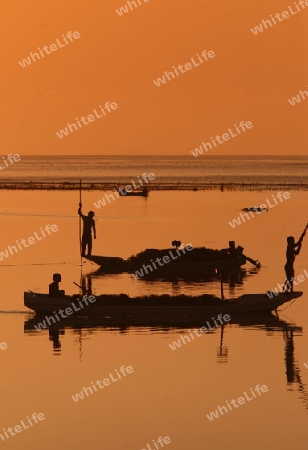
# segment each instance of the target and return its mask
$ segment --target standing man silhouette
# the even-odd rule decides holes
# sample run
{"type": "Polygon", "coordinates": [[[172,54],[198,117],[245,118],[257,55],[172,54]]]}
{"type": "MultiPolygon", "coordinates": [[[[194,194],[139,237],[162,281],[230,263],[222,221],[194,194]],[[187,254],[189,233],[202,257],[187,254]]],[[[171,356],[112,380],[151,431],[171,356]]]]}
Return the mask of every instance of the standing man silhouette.
{"type": "Polygon", "coordinates": [[[287,245],[286,256],[287,260],[284,267],[286,275],[286,280],[284,284],[283,291],[289,292],[287,291],[293,292],[293,284],[295,272],[294,269],[294,262],[297,255],[299,255],[304,237],[308,226],[307,224],[298,242],[295,242],[295,238],[292,236],[287,237],[287,245]]]}
{"type": "Polygon", "coordinates": [[[82,205],[82,203],[79,203],[79,207],[78,212],[79,216],[82,218],[83,222],[83,226],[82,243],[81,248],[82,246],[81,256],[85,256],[86,247],[88,247],[88,249],[87,256],[91,256],[92,248],[92,227],[93,229],[93,235],[95,240],[96,238],[96,233],[94,216],[94,212],[90,211],[87,216],[83,215],[81,211],[82,205]]]}

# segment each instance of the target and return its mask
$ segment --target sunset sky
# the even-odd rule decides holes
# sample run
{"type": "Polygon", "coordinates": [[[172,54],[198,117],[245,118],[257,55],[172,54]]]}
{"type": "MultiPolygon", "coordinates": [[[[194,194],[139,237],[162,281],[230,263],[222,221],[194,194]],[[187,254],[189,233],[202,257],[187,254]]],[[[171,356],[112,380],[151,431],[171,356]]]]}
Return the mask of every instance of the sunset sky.
{"type": "Polygon", "coordinates": [[[115,10],[126,4],[125,0],[55,1],[51,3],[34,0],[24,2],[12,0],[1,5],[1,46],[2,62],[1,85],[1,125],[2,156],[11,153],[46,155],[91,154],[111,155],[134,154],[189,155],[191,151],[212,136],[221,135],[240,121],[251,121],[254,128],[214,149],[217,155],[263,155],[305,155],[308,141],[307,125],[308,99],[292,106],[287,102],[301,90],[308,89],[307,51],[308,47],[308,7],[255,36],[250,30],[272,15],[287,11],[290,4],[296,12],[293,0],[273,0],[260,2],[203,0],[147,0],[140,0],[138,7],[120,16],[115,10]],[[158,87],[152,82],[174,66],[190,62],[205,50],[215,52],[215,57],[158,87]],[[60,139],[55,133],[98,109],[107,102],[116,102],[119,108],[60,139]],[[44,47],[56,43],[56,38],[64,45],[62,36],[70,31],[80,33],[80,37],[23,68],[18,62],[44,47]]]}

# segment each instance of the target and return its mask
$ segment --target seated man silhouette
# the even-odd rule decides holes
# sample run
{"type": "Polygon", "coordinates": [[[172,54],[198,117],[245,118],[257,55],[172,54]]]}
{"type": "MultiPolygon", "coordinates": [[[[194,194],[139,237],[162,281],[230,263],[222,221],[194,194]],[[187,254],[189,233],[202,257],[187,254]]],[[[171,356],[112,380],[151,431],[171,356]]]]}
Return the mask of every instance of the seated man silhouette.
{"type": "Polygon", "coordinates": [[[240,247],[236,248],[235,241],[229,241],[229,247],[225,249],[222,249],[221,252],[222,252],[226,255],[232,257],[236,257],[241,255],[243,251],[243,247],[240,247]]]}
{"type": "Polygon", "coordinates": [[[229,248],[221,250],[221,255],[226,256],[232,258],[246,258],[246,260],[250,262],[256,266],[256,267],[260,267],[261,263],[257,260],[255,260],[249,257],[243,253],[244,249],[242,246],[237,246],[236,248],[235,241],[229,241],[229,248]]]}
{"type": "Polygon", "coordinates": [[[65,291],[59,289],[59,284],[61,281],[61,274],[57,273],[53,274],[53,282],[49,284],[49,295],[52,297],[61,297],[65,295],[65,291]]]}

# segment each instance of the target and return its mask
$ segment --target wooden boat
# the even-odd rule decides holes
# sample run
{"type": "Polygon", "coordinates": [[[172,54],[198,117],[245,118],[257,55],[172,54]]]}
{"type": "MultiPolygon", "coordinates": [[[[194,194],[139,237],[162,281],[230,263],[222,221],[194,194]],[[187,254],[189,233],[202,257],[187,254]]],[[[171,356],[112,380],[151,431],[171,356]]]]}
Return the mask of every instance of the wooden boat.
{"type": "Polygon", "coordinates": [[[131,319],[137,321],[145,318],[156,322],[162,320],[172,322],[199,320],[212,315],[227,314],[231,317],[246,314],[264,313],[276,310],[280,306],[303,295],[303,292],[281,293],[271,299],[265,294],[245,294],[237,298],[229,300],[222,300],[211,295],[194,296],[182,295],[175,296],[165,295],[155,296],[155,295],[132,298],[124,294],[118,295],[102,295],[94,297],[83,300],[77,295],[54,298],[46,294],[30,292],[24,292],[24,305],[39,314],[49,314],[53,316],[61,309],[64,315],[67,308],[71,310],[69,317],[73,315],[104,317],[109,317],[120,320],[127,320],[131,319]]]}
{"type": "MultiPolygon", "coordinates": [[[[119,189],[116,189],[121,197],[138,196],[147,197],[148,195],[148,190],[146,187],[141,190],[134,190],[130,192],[128,192],[122,193],[119,189]]],[[[126,189],[122,188],[122,191],[126,189]]]]}
{"type": "Polygon", "coordinates": [[[184,257],[179,258],[176,262],[173,261],[160,267],[156,264],[157,268],[152,271],[148,270],[148,274],[146,274],[143,268],[144,265],[151,265],[150,258],[148,262],[140,263],[133,262],[117,257],[110,257],[95,255],[87,256],[85,258],[93,262],[101,267],[101,271],[105,273],[121,273],[125,272],[129,273],[133,273],[142,269],[144,273],[144,277],[148,276],[153,277],[159,277],[163,275],[186,276],[192,275],[196,276],[215,271],[216,269],[225,270],[237,269],[246,263],[246,257],[244,256],[231,258],[232,257],[216,259],[216,261],[194,262],[185,262],[184,257]]]}
{"type": "Polygon", "coordinates": [[[263,212],[268,211],[268,208],[267,207],[263,208],[259,207],[250,207],[246,208],[243,208],[242,211],[251,212],[263,212]]]}

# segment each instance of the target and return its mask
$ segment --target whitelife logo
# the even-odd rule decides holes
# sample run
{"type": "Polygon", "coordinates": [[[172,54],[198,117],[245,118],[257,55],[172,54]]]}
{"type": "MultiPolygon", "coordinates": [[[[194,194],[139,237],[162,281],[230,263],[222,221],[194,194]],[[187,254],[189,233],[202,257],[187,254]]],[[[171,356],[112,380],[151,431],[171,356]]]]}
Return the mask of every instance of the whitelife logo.
{"type": "Polygon", "coordinates": [[[13,165],[15,161],[16,162],[20,161],[21,158],[19,154],[10,154],[6,157],[8,158],[2,157],[4,163],[4,167],[0,165],[0,170],[4,170],[5,168],[9,167],[8,160],[12,166],[13,165]]]}
{"type": "Polygon", "coordinates": [[[62,35],[63,40],[65,44],[61,45],[60,39],[56,39],[56,44],[51,44],[48,49],[48,46],[44,46],[42,51],[40,47],[37,48],[40,54],[36,53],[30,53],[29,57],[26,58],[21,61],[18,62],[21,67],[24,68],[28,66],[33,62],[35,62],[40,59],[45,57],[45,55],[48,55],[67,45],[75,39],[79,39],[80,35],[78,31],[73,32],[69,31],[66,36],[62,35]],[[46,53],[44,55],[43,49],[46,53]],[[65,38],[68,37],[69,41],[65,38]]]}
{"type": "Polygon", "coordinates": [[[21,244],[17,239],[16,242],[19,249],[19,250],[17,248],[15,245],[11,246],[7,246],[6,250],[2,252],[0,250],[0,261],[1,261],[5,258],[9,258],[9,251],[11,255],[18,252],[24,248],[20,245],[22,244],[25,248],[27,248],[35,243],[47,237],[44,231],[46,231],[50,236],[52,232],[57,232],[58,228],[56,224],[51,225],[47,224],[44,229],[44,230],[40,227],[41,236],[36,232],[34,232],[34,237],[30,236],[27,240],[23,239],[21,239],[21,244]]]}
{"type": "Polygon", "coordinates": [[[109,374],[110,378],[106,377],[102,381],[98,380],[94,383],[95,382],[91,381],[91,387],[84,387],[82,388],[83,390],[75,395],[72,395],[71,398],[76,402],[85,398],[84,393],[85,393],[87,397],[91,394],[93,394],[98,391],[97,386],[101,389],[110,385],[110,380],[114,383],[122,379],[123,375],[125,378],[127,374],[131,374],[135,370],[133,370],[132,366],[120,366],[122,367],[118,370],[121,372],[122,376],[120,374],[115,368],[115,370],[117,377],[118,378],[113,378],[112,374],[110,372],[109,374]]]}
{"type": "MultiPolygon", "coordinates": [[[[212,318],[214,322],[214,328],[210,327],[209,321],[206,322],[207,328],[204,326],[200,328],[200,332],[199,334],[198,330],[194,329],[193,332],[197,337],[199,337],[208,332],[214,330],[221,325],[223,325],[231,320],[231,317],[227,314],[224,315],[220,314],[218,314],[216,321],[213,316],[212,318]]],[[[180,339],[179,339],[171,344],[169,344],[169,347],[174,351],[178,348],[182,348],[182,342],[184,346],[186,343],[191,342],[191,339],[195,341],[195,336],[190,332],[190,338],[188,334],[182,335],[181,333],[180,339]]]]}
{"type": "MultiPolygon", "coordinates": [[[[145,187],[143,183],[143,182],[139,176],[137,176],[139,184],[140,185],[136,185],[133,180],[131,180],[132,184],[133,185],[126,185],[125,188],[118,188],[118,190],[114,190],[116,197],[116,199],[113,194],[109,194],[105,193],[103,198],[93,203],[96,208],[99,209],[103,206],[106,206],[106,200],[110,203],[118,198],[125,196],[126,194],[131,192],[135,189],[138,189],[142,187],[144,188],[145,187]]],[[[150,179],[151,182],[152,181],[156,178],[154,173],[143,173],[142,177],[145,183],[148,184],[150,179]]]]}
{"type": "MultiPolygon", "coordinates": [[[[170,257],[166,255],[161,258],[157,257],[155,261],[159,264],[160,268],[166,264],[170,263],[171,261],[176,259],[184,254],[186,254],[186,250],[189,251],[193,250],[193,248],[190,243],[186,245],[181,249],[180,250],[176,249],[178,256],[173,255],[172,251],[170,249],[169,251],[169,255],[170,255],[172,259],[170,259],[170,257]]],[[[132,276],[135,279],[141,278],[150,272],[148,272],[149,269],[151,273],[152,272],[158,269],[158,268],[152,258],[151,260],[151,264],[147,265],[143,264],[141,269],[136,271],[135,272],[132,276]]]]}
{"type": "Polygon", "coordinates": [[[38,331],[42,330],[47,328],[48,325],[51,326],[51,320],[54,325],[56,322],[61,320],[61,318],[67,318],[67,317],[75,312],[79,311],[84,308],[84,305],[81,303],[84,302],[85,306],[88,306],[88,302],[93,303],[96,301],[96,297],[92,295],[90,295],[87,299],[87,295],[84,295],[81,301],[77,298],[80,308],[77,308],[74,302],[71,303],[71,307],[67,307],[65,310],[59,309],[57,313],[54,311],[54,315],[49,316],[45,316],[45,320],[41,322],[38,322],[37,325],[34,325],[34,328],[38,331]],[[65,312],[67,314],[64,314],[64,310],[65,312]],[[58,316],[60,315],[61,317],[58,316]]]}
{"type": "Polygon", "coordinates": [[[203,149],[207,152],[209,151],[208,150],[213,148],[212,145],[213,143],[213,146],[217,147],[217,143],[222,144],[230,139],[231,136],[233,138],[241,134],[239,127],[245,132],[247,128],[247,130],[251,129],[253,126],[252,122],[248,121],[244,122],[245,121],[241,121],[239,125],[235,124],[234,123],[235,130],[238,132],[235,134],[233,134],[231,128],[228,129],[229,134],[226,132],[221,135],[216,135],[214,139],[212,136],[210,138],[212,142],[212,144],[209,142],[202,142],[201,146],[190,152],[192,153],[194,157],[199,157],[197,156],[204,154],[203,149]]]}
{"type": "Polygon", "coordinates": [[[22,420],[20,421],[20,425],[18,424],[13,427],[8,427],[6,431],[3,427],[3,434],[0,434],[0,438],[4,441],[5,441],[5,436],[7,440],[8,438],[9,440],[10,436],[14,436],[18,433],[33,426],[32,420],[36,424],[38,424],[38,421],[41,421],[45,419],[45,417],[43,413],[33,413],[31,417],[27,416],[27,420],[22,420]]]}
{"type": "Polygon", "coordinates": [[[67,123],[67,127],[64,128],[66,129],[62,129],[58,132],[56,132],[56,135],[61,139],[66,136],[68,136],[69,132],[73,133],[73,132],[78,130],[78,129],[82,128],[80,121],[85,125],[87,125],[92,122],[93,122],[97,119],[95,118],[100,118],[107,115],[106,110],[109,114],[110,113],[114,110],[118,109],[118,106],[116,102],[106,102],[104,106],[99,106],[103,115],[98,114],[98,113],[95,108],[93,111],[96,115],[90,114],[86,117],[82,116],[79,120],[78,118],[75,119],[78,125],[78,128],[75,123],[69,124],[71,123],[67,123]]]}
{"type": "Polygon", "coordinates": [[[143,0],[144,3],[141,2],[141,0],[137,0],[135,1],[127,1],[125,6],[120,7],[120,9],[116,11],[119,16],[123,16],[125,14],[129,12],[129,7],[131,11],[132,10],[138,8],[137,2],[139,5],[139,6],[143,5],[143,4],[148,2],[150,0],[143,0]],[[134,5],[134,8],[131,6],[134,5]]]}
{"type": "Polygon", "coordinates": [[[266,20],[262,20],[262,23],[249,30],[255,35],[256,35],[268,29],[268,26],[271,27],[284,20],[290,17],[290,12],[292,16],[305,9],[305,5],[308,6],[308,0],[300,0],[298,3],[294,2],[295,7],[297,11],[297,12],[293,10],[291,6],[287,6],[289,11],[284,11],[281,13],[276,13],[274,18],[272,14],[270,15],[270,19],[266,20]],[[299,5],[300,5],[302,9],[300,9],[299,5]],[[275,20],[276,17],[277,21],[275,20]]]}
{"type": "Polygon", "coordinates": [[[249,397],[249,395],[247,395],[246,391],[243,393],[245,397],[240,397],[236,400],[232,399],[230,402],[226,401],[229,411],[228,410],[226,406],[218,406],[216,410],[208,415],[209,414],[206,415],[209,420],[212,421],[217,418],[219,418],[219,414],[224,416],[224,412],[229,413],[227,412],[232,411],[232,407],[231,407],[230,403],[236,408],[246,403],[246,400],[250,401],[256,398],[256,391],[259,396],[263,393],[269,392],[268,391],[268,387],[265,385],[259,386],[261,385],[257,385],[254,390],[250,387],[250,392],[252,396],[253,397],[249,397]]]}
{"type": "Polygon", "coordinates": [[[159,450],[159,449],[164,447],[164,444],[170,444],[171,442],[171,440],[169,436],[165,436],[164,439],[161,435],[157,440],[157,442],[156,443],[154,439],[151,441],[153,441],[155,448],[153,449],[150,444],[147,444],[147,448],[141,449],[142,450],[159,450]],[[160,447],[157,445],[160,444],[160,447]]]}
{"type": "MultiPolygon", "coordinates": [[[[289,280],[284,284],[283,285],[279,283],[278,283],[276,287],[276,288],[271,291],[266,292],[266,294],[271,300],[274,296],[278,296],[280,293],[284,292],[284,288],[290,289],[291,288],[291,284],[289,280]]],[[[304,271],[304,275],[301,274],[296,277],[291,277],[291,280],[296,287],[298,284],[306,281],[306,278],[308,281],[308,273],[305,269],[304,271]]]]}
{"type": "Polygon", "coordinates": [[[306,99],[308,96],[308,91],[304,91],[300,90],[298,95],[293,97],[291,98],[293,99],[288,99],[288,102],[292,105],[290,106],[295,106],[296,104],[301,103],[301,101],[306,99]]]}
{"type": "Polygon", "coordinates": [[[231,221],[228,222],[231,227],[234,228],[239,225],[246,221],[246,219],[249,220],[255,217],[255,213],[256,214],[258,215],[263,213],[267,209],[267,205],[268,205],[270,209],[274,207],[279,204],[278,200],[282,203],[284,199],[286,200],[290,198],[291,197],[290,193],[286,191],[287,192],[278,192],[277,196],[272,195],[272,198],[275,204],[271,204],[269,199],[265,199],[267,204],[261,204],[259,208],[255,207],[254,208],[254,213],[253,211],[249,211],[249,215],[248,213],[240,213],[238,217],[230,222],[231,221]]]}
{"type": "Polygon", "coordinates": [[[178,65],[177,67],[173,66],[173,72],[172,70],[169,72],[165,71],[163,76],[153,81],[154,84],[158,87],[162,86],[161,85],[166,83],[166,82],[176,78],[176,77],[180,76],[181,73],[185,73],[190,70],[194,67],[200,66],[200,64],[203,64],[204,62],[202,58],[206,61],[208,61],[209,57],[210,59],[215,57],[215,54],[213,50],[208,51],[204,50],[201,54],[202,56],[201,58],[198,52],[197,57],[199,61],[199,64],[192,57],[191,59],[192,65],[189,61],[183,65],[178,65]],[[169,77],[171,76],[172,78],[169,77]]]}

